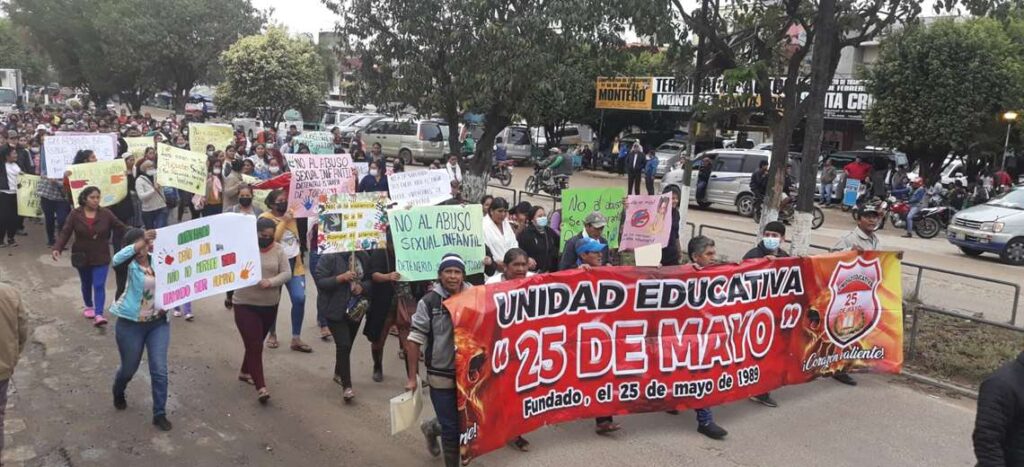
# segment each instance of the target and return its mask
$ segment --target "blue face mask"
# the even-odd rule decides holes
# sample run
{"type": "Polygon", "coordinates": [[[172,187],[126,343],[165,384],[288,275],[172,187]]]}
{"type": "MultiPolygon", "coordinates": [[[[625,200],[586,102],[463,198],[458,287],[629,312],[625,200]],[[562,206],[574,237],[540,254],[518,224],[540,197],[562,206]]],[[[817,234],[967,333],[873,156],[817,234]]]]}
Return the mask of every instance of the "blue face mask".
{"type": "Polygon", "coordinates": [[[535,224],[539,227],[547,227],[548,223],[548,218],[546,217],[538,217],[534,219],[535,224]]]}
{"type": "Polygon", "coordinates": [[[764,237],[762,240],[764,247],[769,250],[773,251],[777,250],[780,246],[781,242],[781,238],[775,237],[764,237]]]}

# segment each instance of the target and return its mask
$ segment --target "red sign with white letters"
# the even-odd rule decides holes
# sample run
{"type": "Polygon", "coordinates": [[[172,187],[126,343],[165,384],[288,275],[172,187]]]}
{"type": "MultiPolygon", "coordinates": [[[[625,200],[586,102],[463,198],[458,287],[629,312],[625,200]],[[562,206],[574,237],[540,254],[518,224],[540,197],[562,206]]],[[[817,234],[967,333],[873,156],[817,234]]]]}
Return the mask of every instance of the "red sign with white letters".
{"type": "Polygon", "coordinates": [[[767,392],[784,385],[797,384],[840,371],[867,370],[898,374],[902,363],[902,310],[899,260],[894,252],[847,252],[822,256],[751,261],[699,269],[689,266],[658,268],[609,267],[547,274],[470,289],[444,302],[455,322],[456,368],[463,456],[472,458],[502,446],[516,437],[547,424],[621,414],[708,407],[767,392]]]}

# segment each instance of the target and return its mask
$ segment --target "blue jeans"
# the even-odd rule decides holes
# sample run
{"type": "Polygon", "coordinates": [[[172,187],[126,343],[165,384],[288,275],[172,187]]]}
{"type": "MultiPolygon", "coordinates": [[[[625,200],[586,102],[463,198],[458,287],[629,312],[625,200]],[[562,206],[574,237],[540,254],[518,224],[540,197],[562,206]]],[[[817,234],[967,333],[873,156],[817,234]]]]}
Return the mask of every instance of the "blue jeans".
{"type": "Polygon", "coordinates": [[[441,426],[441,438],[443,443],[447,445],[458,445],[460,432],[456,392],[455,388],[447,389],[438,389],[430,387],[430,397],[438,421],[441,426]]]}
{"type": "Polygon", "coordinates": [[[48,246],[52,246],[56,241],[55,233],[61,230],[70,211],[70,203],[64,201],[52,200],[45,198],[41,198],[41,206],[45,223],[45,227],[47,236],[48,246]]]}
{"type": "Polygon", "coordinates": [[[827,183],[821,183],[821,198],[820,203],[827,205],[831,205],[833,198],[833,184],[829,182],[827,183]]]}
{"type": "MultiPolygon", "coordinates": [[[[316,245],[311,245],[309,252],[309,271],[311,276],[315,273],[317,265],[321,256],[316,253],[317,247],[316,245]]],[[[322,328],[327,326],[327,319],[322,315],[321,307],[317,307],[317,325],[322,328]]]]}
{"type": "MultiPolygon", "coordinates": [[[[292,305],[291,317],[292,325],[292,337],[299,337],[301,333],[301,329],[305,310],[305,275],[297,276],[293,275],[285,285],[287,289],[292,305]]],[[[276,323],[270,328],[270,334],[276,335],[276,323]]],[[[293,271],[295,268],[295,260],[293,257],[289,262],[293,271]]]]}
{"type": "Polygon", "coordinates": [[[143,211],[142,214],[143,223],[146,229],[159,229],[167,226],[168,213],[166,208],[162,208],[154,211],[143,211]]]}
{"type": "Polygon", "coordinates": [[[98,266],[89,266],[77,268],[80,278],[84,306],[93,308],[97,316],[102,316],[105,303],[105,284],[109,269],[109,265],[102,265],[98,266]]]}
{"type": "Polygon", "coordinates": [[[916,215],[921,209],[918,207],[912,207],[907,215],[906,227],[906,231],[909,235],[913,233],[913,220],[916,215]]]}
{"type": "Polygon", "coordinates": [[[167,319],[160,319],[148,322],[136,322],[125,319],[118,319],[115,326],[115,337],[120,355],[121,363],[115,375],[113,386],[114,397],[123,397],[128,384],[139,367],[144,349],[146,350],[150,374],[154,417],[164,415],[168,390],[168,379],[167,358],[170,335],[170,327],[167,319]]]}

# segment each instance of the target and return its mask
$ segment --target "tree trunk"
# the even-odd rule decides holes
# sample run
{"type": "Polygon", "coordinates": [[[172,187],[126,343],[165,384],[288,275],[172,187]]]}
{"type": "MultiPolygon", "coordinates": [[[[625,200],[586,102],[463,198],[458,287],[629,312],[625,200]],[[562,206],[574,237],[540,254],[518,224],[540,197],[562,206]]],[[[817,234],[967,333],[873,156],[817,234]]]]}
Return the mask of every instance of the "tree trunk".
{"type": "Polygon", "coordinates": [[[809,93],[807,97],[807,109],[803,147],[799,178],[799,188],[793,232],[790,236],[792,243],[792,255],[804,255],[809,249],[811,224],[818,163],[823,132],[825,98],[834,73],[839,51],[838,45],[839,33],[835,15],[836,0],[821,0],[816,15],[816,39],[813,46],[809,93]]]}
{"type": "Polygon", "coordinates": [[[194,86],[194,82],[190,82],[188,83],[177,83],[176,90],[173,100],[173,110],[179,114],[184,114],[185,110],[185,105],[189,96],[189,92],[194,86]]]}
{"type": "Polygon", "coordinates": [[[464,198],[469,202],[477,202],[486,194],[486,190],[490,168],[492,161],[494,142],[497,136],[510,122],[510,118],[500,109],[492,109],[485,116],[484,130],[480,140],[476,142],[476,150],[474,156],[468,162],[463,173],[462,192],[464,198]]]}
{"type": "Polygon", "coordinates": [[[762,203],[759,226],[757,230],[758,242],[766,224],[778,220],[779,209],[781,201],[781,195],[784,185],[789,148],[792,138],[792,134],[798,120],[793,114],[797,112],[798,100],[795,96],[791,98],[787,96],[787,101],[792,100],[792,104],[786,103],[782,114],[773,125],[772,150],[768,174],[768,182],[765,197],[762,203]]]}

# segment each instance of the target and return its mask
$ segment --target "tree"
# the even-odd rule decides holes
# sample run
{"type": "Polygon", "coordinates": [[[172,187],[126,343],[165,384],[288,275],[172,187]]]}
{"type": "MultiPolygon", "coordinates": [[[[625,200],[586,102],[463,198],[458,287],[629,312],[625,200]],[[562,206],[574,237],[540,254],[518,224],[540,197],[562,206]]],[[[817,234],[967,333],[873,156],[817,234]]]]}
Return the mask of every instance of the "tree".
{"type": "Polygon", "coordinates": [[[242,38],[221,55],[220,61],[226,79],[217,87],[215,101],[222,112],[259,112],[264,122],[275,127],[283,118],[285,111],[292,108],[305,109],[313,108],[322,99],[327,87],[321,58],[314,44],[307,40],[289,38],[284,30],[271,27],[265,34],[242,38]]]}
{"type": "MultiPolygon", "coordinates": [[[[913,25],[885,39],[878,62],[867,73],[867,89],[875,97],[866,119],[866,127],[874,139],[906,152],[911,160],[920,163],[920,175],[930,182],[936,177],[946,156],[951,153],[976,156],[986,147],[978,141],[994,141],[1001,152],[1003,126],[998,123],[999,115],[1007,109],[1019,109],[1024,102],[1024,47],[1012,40],[1005,27],[993,19],[973,19],[962,22],[942,20],[930,25],[913,25]]],[[[1008,25],[1012,30],[1020,27],[1022,23],[1012,22],[1008,25]]]]}
{"type": "Polygon", "coordinates": [[[45,55],[40,51],[31,46],[26,33],[15,27],[8,18],[0,18],[0,63],[6,68],[16,68],[22,70],[23,78],[26,82],[35,83],[44,83],[50,81],[49,63],[45,55]]]}

